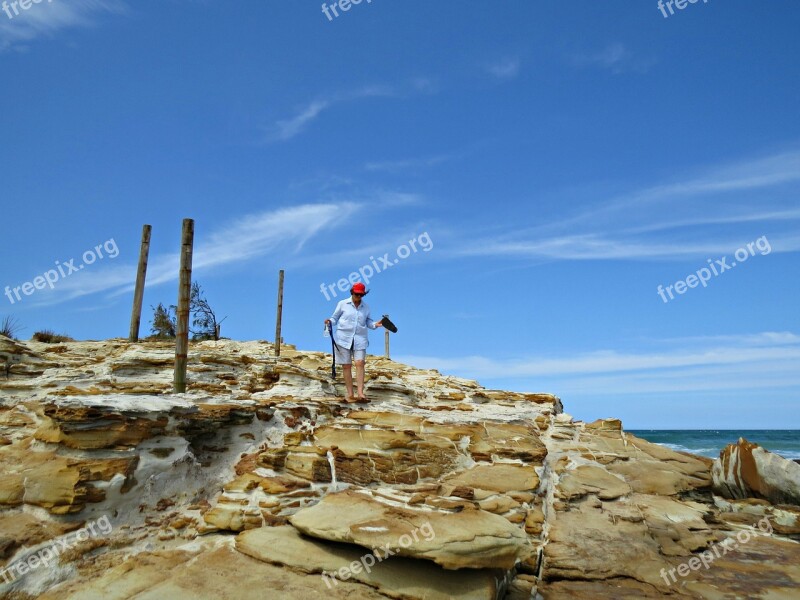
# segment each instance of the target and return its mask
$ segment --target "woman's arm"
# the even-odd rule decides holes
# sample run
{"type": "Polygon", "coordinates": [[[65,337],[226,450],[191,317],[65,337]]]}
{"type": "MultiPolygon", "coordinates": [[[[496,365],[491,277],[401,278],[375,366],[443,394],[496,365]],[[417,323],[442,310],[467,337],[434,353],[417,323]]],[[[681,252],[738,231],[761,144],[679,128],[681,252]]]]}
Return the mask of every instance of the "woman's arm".
{"type": "Polygon", "coordinates": [[[336,304],[337,306],[333,314],[326,322],[330,322],[332,326],[336,326],[340,317],[341,317],[343,311],[341,306],[341,302],[336,304]]]}
{"type": "Polygon", "coordinates": [[[371,312],[368,312],[366,318],[366,326],[370,329],[376,329],[382,326],[382,325],[381,321],[376,322],[375,323],[371,317],[371,312]]]}

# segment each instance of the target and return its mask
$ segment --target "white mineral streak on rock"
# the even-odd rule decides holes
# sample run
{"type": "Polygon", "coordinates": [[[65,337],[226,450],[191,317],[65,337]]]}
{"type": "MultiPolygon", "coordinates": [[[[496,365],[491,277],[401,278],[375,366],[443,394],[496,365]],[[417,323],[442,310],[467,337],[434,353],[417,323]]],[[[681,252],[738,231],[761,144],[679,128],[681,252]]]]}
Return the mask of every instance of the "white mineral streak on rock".
{"type": "Polygon", "coordinates": [[[782,457],[744,439],[740,438],[736,444],[732,444],[723,449],[719,458],[715,460],[712,470],[715,491],[728,498],[734,499],[753,498],[762,498],[778,504],[791,504],[800,506],[800,464],[782,457]]]}
{"type": "Polygon", "coordinates": [[[337,491],[337,483],[336,474],[335,459],[333,453],[328,450],[327,455],[328,462],[330,466],[331,478],[330,491],[334,492],[337,491]]]}
{"type": "Polygon", "coordinates": [[[0,547],[6,564],[50,543],[84,523],[107,515],[115,528],[109,536],[75,548],[62,562],[35,571],[9,585],[0,580],[0,598],[12,594],[49,600],[97,598],[257,598],[277,588],[286,600],[320,597],[487,600],[507,598],[656,598],[687,592],[698,598],[741,597],[793,597],[799,585],[800,545],[781,536],[800,537],[800,508],[771,502],[797,496],[796,468],[757,447],[732,449],[715,468],[714,487],[738,499],[712,498],[711,460],[682,454],[625,433],[616,418],[584,423],[565,413],[557,396],[484,389],[475,381],[414,368],[380,357],[367,357],[367,405],[344,405],[342,384],[330,382],[330,355],[284,347],[278,360],[270,343],[230,341],[191,343],[188,360],[189,393],[172,395],[173,342],[73,342],[55,345],[16,342],[0,337],[0,363],[11,360],[10,379],[0,378],[0,547]],[[665,583],[660,569],[673,569],[735,531],[751,530],[766,515],[776,534],[757,537],[708,569],[691,573],[684,587],[665,583]],[[329,587],[319,574],[351,567],[373,548],[387,545],[404,551],[329,587]]]}

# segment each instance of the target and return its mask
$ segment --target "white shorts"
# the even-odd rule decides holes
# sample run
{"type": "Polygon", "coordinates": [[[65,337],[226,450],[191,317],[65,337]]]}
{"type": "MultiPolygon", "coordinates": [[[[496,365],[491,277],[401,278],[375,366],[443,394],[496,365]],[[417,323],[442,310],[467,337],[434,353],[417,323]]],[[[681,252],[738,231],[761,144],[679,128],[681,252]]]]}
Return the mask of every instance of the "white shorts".
{"type": "Polygon", "coordinates": [[[358,361],[365,361],[366,350],[355,350],[342,348],[337,344],[334,349],[336,365],[351,365],[353,360],[358,361]]]}

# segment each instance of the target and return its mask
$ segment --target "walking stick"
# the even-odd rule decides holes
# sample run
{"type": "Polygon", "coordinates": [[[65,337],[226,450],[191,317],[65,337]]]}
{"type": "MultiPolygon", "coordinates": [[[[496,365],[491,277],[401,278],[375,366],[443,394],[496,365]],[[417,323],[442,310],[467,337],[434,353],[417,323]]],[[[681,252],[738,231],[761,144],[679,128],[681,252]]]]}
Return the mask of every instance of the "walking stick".
{"type": "Polygon", "coordinates": [[[327,325],[332,344],[332,359],[331,376],[332,380],[336,380],[336,373],[335,366],[336,368],[335,357],[335,350],[336,344],[333,335],[332,326],[329,322],[327,325]]]}

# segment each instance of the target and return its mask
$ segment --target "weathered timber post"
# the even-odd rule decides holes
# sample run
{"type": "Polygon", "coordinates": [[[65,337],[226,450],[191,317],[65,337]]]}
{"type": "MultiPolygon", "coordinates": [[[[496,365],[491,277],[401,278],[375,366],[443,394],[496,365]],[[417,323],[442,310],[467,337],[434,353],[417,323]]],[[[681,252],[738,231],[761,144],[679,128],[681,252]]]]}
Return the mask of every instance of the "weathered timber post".
{"type": "Polygon", "coordinates": [[[190,305],[192,260],[193,245],[194,223],[192,219],[183,219],[180,264],[178,302],[177,311],[176,342],[174,377],[174,393],[186,393],[186,376],[188,349],[188,332],[190,305]]]}
{"type": "Polygon", "coordinates": [[[130,324],[129,339],[130,342],[138,342],[144,289],[148,260],[152,226],[147,224],[143,226],[142,233],[138,268],[134,294],[134,298],[130,324]]]}
{"type": "Polygon", "coordinates": [[[275,341],[275,350],[276,356],[280,356],[280,349],[282,340],[281,333],[282,308],[283,300],[284,270],[280,270],[279,275],[277,305],[276,330],[275,341]]]}
{"type": "MultiPolygon", "coordinates": [[[[385,356],[386,358],[390,358],[390,344],[389,331],[386,329],[384,329],[385,337],[385,356]]],[[[384,315],[388,317],[390,315],[384,315]]]]}

